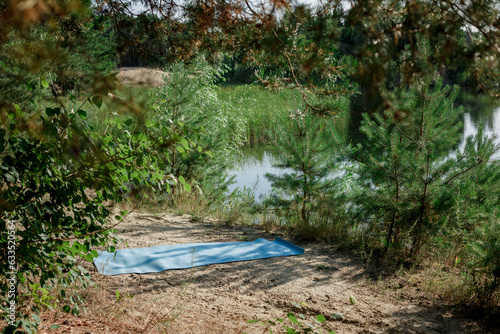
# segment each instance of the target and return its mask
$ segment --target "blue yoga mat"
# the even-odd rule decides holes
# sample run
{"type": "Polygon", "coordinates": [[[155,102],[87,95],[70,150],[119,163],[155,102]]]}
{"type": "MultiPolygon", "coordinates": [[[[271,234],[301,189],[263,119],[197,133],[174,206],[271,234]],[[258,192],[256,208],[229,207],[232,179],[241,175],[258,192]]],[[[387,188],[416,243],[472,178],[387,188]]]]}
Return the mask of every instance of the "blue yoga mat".
{"type": "Polygon", "coordinates": [[[134,274],[152,273],[175,269],[184,269],[212,264],[251,260],[275,257],[299,255],[304,254],[304,249],[280,238],[270,241],[261,238],[251,242],[194,243],[188,244],[158,246],[146,248],[126,249],[117,250],[116,254],[104,251],[100,253],[98,257],[94,259],[94,263],[100,273],[105,275],[134,274]]]}

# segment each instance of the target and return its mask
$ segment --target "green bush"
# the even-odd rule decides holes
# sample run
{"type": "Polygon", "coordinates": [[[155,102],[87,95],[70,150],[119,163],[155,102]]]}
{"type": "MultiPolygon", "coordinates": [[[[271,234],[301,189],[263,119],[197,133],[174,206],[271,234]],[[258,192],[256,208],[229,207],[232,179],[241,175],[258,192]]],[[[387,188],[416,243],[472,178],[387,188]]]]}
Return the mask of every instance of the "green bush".
{"type": "Polygon", "coordinates": [[[224,170],[239,157],[239,149],[246,140],[246,120],[236,107],[220,99],[217,94],[215,83],[222,74],[221,70],[210,65],[200,57],[189,66],[177,63],[166,69],[165,84],[152,92],[151,98],[154,102],[149,112],[149,116],[155,127],[160,127],[167,132],[158,132],[156,136],[167,136],[173,140],[181,136],[185,139],[167,149],[163,158],[166,167],[165,172],[172,175],[176,178],[182,177],[192,181],[197,180],[201,185],[210,183],[218,185],[218,189],[211,186],[211,191],[219,194],[227,189],[227,177],[224,170]]]}
{"type": "Polygon", "coordinates": [[[157,139],[151,135],[150,123],[134,117],[112,113],[101,119],[102,127],[94,127],[91,123],[100,123],[88,119],[88,108],[99,108],[104,96],[91,96],[81,99],[71,96],[67,104],[42,107],[35,105],[25,108],[33,112],[26,112],[17,104],[5,111],[0,130],[0,178],[3,184],[0,205],[1,212],[0,260],[10,265],[0,267],[1,309],[9,314],[12,303],[16,303],[17,322],[11,324],[11,329],[21,325],[28,333],[36,327],[40,303],[31,310],[23,308],[23,304],[33,292],[33,287],[47,291],[59,287],[56,303],[66,312],[79,313],[81,300],[78,294],[70,294],[78,285],[87,286],[90,282],[90,276],[81,264],[80,259],[91,261],[97,256],[96,248],[114,250],[113,245],[116,241],[112,229],[127,213],[113,214],[108,205],[123,200],[129,185],[161,188],[166,191],[164,169],[161,157],[164,149],[184,141],[183,137],[157,139]],[[34,312],[31,320],[24,316],[29,312],[34,312]]]}

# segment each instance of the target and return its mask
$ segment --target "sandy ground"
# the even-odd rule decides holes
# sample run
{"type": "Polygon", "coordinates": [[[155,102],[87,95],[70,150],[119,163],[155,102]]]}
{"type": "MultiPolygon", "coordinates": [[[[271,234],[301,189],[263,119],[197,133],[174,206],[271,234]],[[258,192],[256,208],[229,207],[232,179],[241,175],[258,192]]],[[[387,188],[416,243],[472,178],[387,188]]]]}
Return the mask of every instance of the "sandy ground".
{"type": "Polygon", "coordinates": [[[128,85],[135,85],[153,87],[159,87],[164,84],[163,77],[166,73],[166,72],[160,70],[141,67],[124,67],[117,69],[117,79],[122,83],[128,85]]]}
{"type": "MultiPolygon", "coordinates": [[[[294,242],[305,249],[304,255],[213,265],[195,268],[140,275],[133,274],[103,277],[94,271],[93,275],[104,287],[91,315],[76,317],[64,315],[56,319],[48,313],[41,328],[41,333],[149,333],[166,331],[170,333],[269,333],[269,329],[261,323],[247,323],[249,319],[268,320],[287,317],[288,312],[304,316],[303,324],[314,323],[311,319],[321,313],[328,319],[321,327],[325,334],[327,329],[340,333],[486,333],[483,329],[473,321],[454,316],[448,308],[435,306],[429,300],[414,298],[410,290],[400,286],[393,288],[370,281],[359,261],[353,255],[336,250],[334,245],[294,242]],[[116,302],[116,290],[134,297],[116,302]],[[49,330],[49,325],[55,322],[62,326],[57,330],[49,330]],[[167,319],[177,311],[179,315],[174,322],[167,319]],[[351,304],[350,297],[355,297],[355,304],[351,304]]],[[[197,242],[249,241],[262,237],[272,241],[277,235],[256,228],[223,226],[212,221],[194,221],[187,215],[132,213],[127,220],[118,226],[119,235],[131,248],[197,242]]],[[[282,327],[272,326],[273,332],[285,332],[282,327]]]]}

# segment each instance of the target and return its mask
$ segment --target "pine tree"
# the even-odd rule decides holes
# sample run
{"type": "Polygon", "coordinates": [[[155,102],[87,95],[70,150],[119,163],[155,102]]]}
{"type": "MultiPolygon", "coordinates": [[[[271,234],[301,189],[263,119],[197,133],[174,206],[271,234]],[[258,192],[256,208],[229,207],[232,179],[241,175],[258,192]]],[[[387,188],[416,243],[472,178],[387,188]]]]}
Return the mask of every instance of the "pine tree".
{"type": "Polygon", "coordinates": [[[283,174],[278,175],[269,173],[265,176],[272,182],[273,193],[263,202],[267,205],[278,209],[285,213],[289,223],[296,221],[301,232],[311,231],[314,216],[317,215],[318,206],[330,196],[335,184],[333,176],[338,160],[335,153],[339,140],[338,131],[343,125],[342,117],[323,117],[298,113],[281,120],[272,136],[273,140],[271,150],[277,157],[278,162],[272,166],[285,170],[283,174]]]}
{"type": "Polygon", "coordinates": [[[460,118],[463,113],[463,108],[454,108],[454,102],[459,92],[459,87],[444,87],[441,81],[428,77],[427,81],[408,89],[400,88],[389,94],[393,105],[382,115],[377,114],[371,117],[364,113],[361,130],[367,137],[365,163],[359,165],[359,181],[364,190],[358,200],[365,213],[374,219],[370,226],[381,233],[386,251],[391,245],[399,249],[406,249],[411,259],[415,259],[422,247],[433,235],[455,215],[459,184],[462,178],[488,163],[492,155],[498,149],[490,140],[490,145],[482,145],[483,140],[481,132],[476,139],[470,139],[471,143],[466,151],[458,154],[454,160],[449,154],[457,146],[461,138],[461,125],[460,118]],[[483,147],[477,150],[470,149],[470,145],[483,147]]]}

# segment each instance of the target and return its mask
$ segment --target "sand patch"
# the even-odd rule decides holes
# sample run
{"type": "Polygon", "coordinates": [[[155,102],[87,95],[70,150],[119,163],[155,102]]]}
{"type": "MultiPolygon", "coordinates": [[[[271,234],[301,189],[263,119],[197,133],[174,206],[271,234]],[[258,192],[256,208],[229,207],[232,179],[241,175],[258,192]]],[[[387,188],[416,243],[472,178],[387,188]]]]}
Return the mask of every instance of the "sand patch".
{"type": "MultiPolygon", "coordinates": [[[[355,256],[337,250],[333,245],[321,243],[295,243],[306,249],[304,255],[205,266],[184,270],[177,270],[141,275],[132,274],[102,277],[94,271],[95,280],[105,280],[105,300],[100,303],[109,305],[108,311],[96,315],[75,317],[64,314],[57,319],[47,315],[41,329],[41,333],[154,333],[166,330],[171,333],[270,333],[263,324],[247,323],[251,319],[270,320],[287,317],[288,312],[304,315],[308,323],[320,313],[328,319],[322,328],[342,333],[484,333],[484,329],[475,322],[453,316],[446,307],[437,307],[428,301],[415,299],[408,289],[381,289],[380,284],[373,284],[355,256]],[[148,318],[165,319],[165,323],[146,326],[148,318]],[[115,294],[117,290],[123,295],[134,296],[117,302],[115,294]],[[180,314],[174,322],[168,323],[168,312],[180,314]],[[47,329],[55,321],[62,326],[57,331],[47,329]],[[353,306],[349,297],[354,297],[356,302],[353,306]]],[[[249,241],[262,237],[272,241],[276,235],[257,228],[245,227],[227,227],[209,220],[193,222],[188,215],[133,213],[117,228],[120,236],[133,248],[172,244],[204,242],[249,241]]],[[[282,328],[273,325],[273,332],[285,332],[282,328]]]]}
{"type": "Polygon", "coordinates": [[[158,69],[153,69],[141,67],[125,67],[118,69],[117,78],[122,84],[140,86],[159,87],[164,84],[163,77],[167,73],[158,69]]]}

